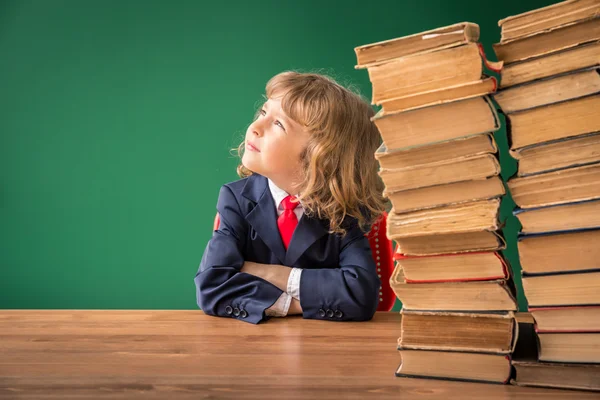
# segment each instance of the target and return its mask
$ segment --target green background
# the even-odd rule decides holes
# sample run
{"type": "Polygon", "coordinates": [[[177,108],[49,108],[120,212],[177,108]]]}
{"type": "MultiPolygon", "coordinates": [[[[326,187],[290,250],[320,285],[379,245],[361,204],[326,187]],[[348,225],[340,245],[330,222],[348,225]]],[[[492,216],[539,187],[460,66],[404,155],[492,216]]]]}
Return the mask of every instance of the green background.
{"type": "MultiPolygon", "coordinates": [[[[229,151],[239,143],[271,76],[287,69],[327,73],[346,85],[354,85],[370,100],[371,90],[366,70],[355,70],[354,47],[464,21],[473,21],[481,26],[481,40],[490,59],[495,59],[491,44],[499,41],[498,19],[554,3],[540,0],[472,1],[467,0],[363,1],[137,1],[5,1],[0,1],[0,197],[1,247],[0,308],[77,309],[197,309],[193,279],[211,232],[220,185],[238,179],[235,171],[238,161],[229,151]]],[[[502,217],[507,218],[508,259],[519,272],[516,250],[517,221],[509,215],[514,203],[507,197],[502,206],[502,217]]],[[[501,150],[502,175],[506,179],[516,170],[515,162],[508,156],[504,129],[495,134],[501,150]]],[[[526,306],[517,274],[521,310],[526,306]]]]}

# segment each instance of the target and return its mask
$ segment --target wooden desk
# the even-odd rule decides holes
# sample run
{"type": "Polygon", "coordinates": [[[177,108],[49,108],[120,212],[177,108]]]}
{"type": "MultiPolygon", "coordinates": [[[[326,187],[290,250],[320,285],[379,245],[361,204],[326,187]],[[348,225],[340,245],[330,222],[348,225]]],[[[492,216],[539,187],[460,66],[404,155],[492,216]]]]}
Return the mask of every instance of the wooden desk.
{"type": "Polygon", "coordinates": [[[393,376],[400,360],[395,345],[400,332],[400,316],[396,313],[378,313],[372,321],[359,323],[313,321],[294,317],[273,320],[257,326],[231,319],[206,316],[200,311],[52,310],[0,310],[0,399],[56,398],[125,399],[140,397],[148,398],[303,399],[344,398],[361,399],[418,399],[433,398],[456,399],[557,399],[561,398],[584,399],[598,398],[598,394],[561,390],[522,388],[514,386],[400,378],[393,376]]]}

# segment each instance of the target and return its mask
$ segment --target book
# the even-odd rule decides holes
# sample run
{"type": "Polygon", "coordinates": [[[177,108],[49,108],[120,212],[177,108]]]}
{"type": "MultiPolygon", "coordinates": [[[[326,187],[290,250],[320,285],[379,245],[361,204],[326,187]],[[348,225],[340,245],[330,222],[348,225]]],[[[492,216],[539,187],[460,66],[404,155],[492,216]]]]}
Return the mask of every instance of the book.
{"type": "Polygon", "coordinates": [[[591,164],[600,162],[600,133],[597,132],[593,134],[563,139],[555,142],[542,144],[537,146],[532,146],[516,151],[511,151],[511,156],[518,160],[518,176],[525,176],[591,164]]]}
{"type": "Polygon", "coordinates": [[[499,105],[505,114],[526,110],[563,101],[574,99],[600,92],[600,69],[596,68],[579,70],[551,77],[510,87],[493,94],[493,98],[499,105]]]}
{"type": "Polygon", "coordinates": [[[357,64],[355,68],[360,69],[375,65],[397,58],[459,46],[479,40],[480,30],[478,25],[470,22],[463,22],[443,27],[434,29],[419,33],[369,44],[356,47],[354,50],[357,58],[357,64]]]}
{"type": "Polygon", "coordinates": [[[513,213],[518,219],[522,227],[521,231],[523,234],[549,232],[556,231],[567,231],[591,228],[600,227],[600,200],[592,200],[551,206],[525,209],[516,208],[513,213]]]}
{"type": "Polygon", "coordinates": [[[539,360],[549,362],[582,363],[600,363],[600,333],[538,333],[539,343],[539,360]]]}
{"type": "Polygon", "coordinates": [[[397,191],[413,189],[461,181],[487,178],[493,176],[499,175],[501,169],[496,154],[483,154],[474,156],[464,157],[411,167],[396,169],[381,169],[378,173],[385,185],[387,191],[397,191]]]}
{"type": "Polygon", "coordinates": [[[467,381],[502,383],[507,383],[511,375],[511,368],[510,357],[506,355],[470,353],[418,350],[400,350],[401,362],[396,372],[396,377],[413,377],[467,381]]]}
{"type": "Polygon", "coordinates": [[[404,275],[405,282],[410,283],[427,283],[459,281],[473,281],[507,279],[509,277],[508,266],[503,257],[498,252],[478,252],[476,253],[465,253],[431,256],[408,256],[397,253],[394,254],[394,259],[402,270],[404,275]]]}
{"type": "Polygon", "coordinates": [[[470,43],[463,46],[407,57],[398,58],[386,63],[368,68],[369,79],[372,85],[372,103],[379,105],[384,101],[417,94],[434,90],[438,90],[476,82],[485,78],[484,71],[484,64],[494,71],[499,71],[503,63],[495,63],[487,61],[478,43],[470,43]]]}
{"type": "Polygon", "coordinates": [[[596,391],[600,391],[600,365],[596,364],[583,364],[553,363],[538,362],[534,360],[523,360],[521,361],[513,360],[511,364],[515,367],[516,373],[516,378],[510,383],[519,386],[524,386],[581,390],[596,391]]]}
{"type": "Polygon", "coordinates": [[[499,21],[498,24],[501,28],[501,42],[505,42],[527,36],[558,27],[573,24],[586,19],[600,15],[600,5],[597,0],[568,0],[548,6],[505,18],[499,21]]]}
{"type": "Polygon", "coordinates": [[[399,214],[392,209],[388,215],[387,226],[387,237],[393,239],[416,236],[424,236],[437,234],[475,232],[483,230],[495,231],[501,227],[498,220],[500,205],[500,199],[491,199],[468,203],[460,204],[399,214]]]}
{"type": "Polygon", "coordinates": [[[596,199],[600,198],[600,164],[592,164],[584,166],[560,170],[543,174],[512,178],[508,182],[509,189],[515,203],[521,208],[532,208],[572,202],[596,199]]]}
{"type": "Polygon", "coordinates": [[[600,131],[600,95],[595,94],[588,96],[548,105],[532,109],[517,112],[507,115],[509,140],[511,149],[517,149],[537,144],[600,131]]]}
{"type": "Polygon", "coordinates": [[[488,97],[480,97],[404,112],[394,113],[382,116],[378,113],[372,119],[379,130],[386,147],[390,149],[405,148],[445,141],[498,130],[500,126],[496,111],[488,97]],[[451,125],[447,121],[452,121],[451,125]]]}
{"type": "Polygon", "coordinates": [[[588,44],[581,45],[568,49],[522,62],[515,63],[504,66],[501,73],[500,88],[504,88],[519,84],[526,82],[532,81],[575,70],[598,66],[600,63],[600,41],[596,41],[588,44]]]}
{"type": "Polygon", "coordinates": [[[596,271],[590,271],[592,272],[549,275],[529,275],[523,274],[522,281],[524,291],[530,307],[566,306],[571,305],[595,305],[600,304],[600,272],[596,271]]]}
{"type": "Polygon", "coordinates": [[[600,229],[590,229],[566,232],[552,232],[540,234],[519,235],[517,244],[522,272],[528,275],[543,274],[562,272],[572,272],[592,270],[597,269],[600,258],[600,250],[597,245],[600,241],[600,229]]]}
{"type": "Polygon", "coordinates": [[[497,198],[505,194],[505,187],[500,177],[496,175],[489,178],[464,181],[421,188],[398,191],[392,191],[387,187],[383,194],[389,199],[395,211],[399,213],[450,205],[457,204],[486,199],[497,198]]]}
{"type": "Polygon", "coordinates": [[[506,243],[500,232],[483,230],[478,232],[456,233],[429,235],[423,236],[398,238],[394,240],[397,244],[396,248],[396,252],[407,255],[419,256],[461,253],[468,252],[495,251],[506,249],[506,243]]]}
{"type": "Polygon", "coordinates": [[[398,298],[403,304],[403,309],[412,310],[429,311],[434,310],[445,311],[494,312],[503,311],[517,311],[515,287],[512,278],[488,281],[481,281],[426,283],[406,283],[401,266],[396,265],[390,280],[390,286],[398,298]]]}
{"type": "Polygon", "coordinates": [[[577,332],[581,333],[586,332],[600,332],[600,306],[569,306],[567,307],[534,307],[529,310],[535,321],[535,329],[537,333],[577,332]]]}
{"type": "Polygon", "coordinates": [[[503,61],[507,64],[525,60],[538,56],[542,56],[551,53],[594,41],[600,39],[600,17],[596,16],[579,22],[575,24],[571,24],[554,27],[538,32],[533,35],[494,44],[493,47],[498,59],[503,61]]]}
{"type": "Polygon", "coordinates": [[[512,357],[512,363],[516,372],[510,384],[521,386],[545,387],[600,391],[600,365],[596,364],[550,363],[538,361],[538,338],[534,331],[533,321],[524,321],[518,319],[518,339],[512,357]]]}
{"type": "Polygon", "coordinates": [[[401,335],[398,341],[398,350],[410,349],[492,353],[499,354],[508,354],[512,352],[517,336],[517,327],[513,312],[503,314],[465,313],[455,312],[427,312],[402,310],[401,329],[401,335]]]}
{"type": "Polygon", "coordinates": [[[383,142],[376,152],[375,157],[379,162],[381,169],[399,169],[424,165],[463,157],[480,155],[490,153],[492,154],[497,153],[498,149],[492,133],[487,133],[451,140],[413,148],[395,149],[388,149],[383,142]]]}
{"type": "Polygon", "coordinates": [[[422,92],[379,101],[382,108],[382,116],[394,112],[406,111],[429,106],[444,104],[449,102],[483,96],[495,93],[498,86],[497,78],[483,75],[480,80],[437,89],[433,89],[422,92]]]}

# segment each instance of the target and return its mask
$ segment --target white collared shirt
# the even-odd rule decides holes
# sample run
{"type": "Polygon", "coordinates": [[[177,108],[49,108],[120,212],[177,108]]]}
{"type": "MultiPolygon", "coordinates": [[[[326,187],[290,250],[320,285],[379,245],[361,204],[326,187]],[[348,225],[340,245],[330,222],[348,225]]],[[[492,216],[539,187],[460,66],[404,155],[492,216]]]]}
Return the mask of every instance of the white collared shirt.
{"type": "MultiPolygon", "coordinates": [[[[300,280],[302,269],[298,268],[292,268],[287,285],[287,291],[282,293],[279,299],[270,307],[265,312],[267,316],[283,317],[288,313],[292,298],[294,298],[299,301],[300,299],[300,280]]],[[[289,195],[289,194],[282,189],[278,187],[269,179],[268,180],[269,188],[279,217],[284,211],[283,205],[281,203],[283,199],[289,195]]],[[[293,210],[299,222],[305,211],[304,210],[301,204],[293,210]]]]}

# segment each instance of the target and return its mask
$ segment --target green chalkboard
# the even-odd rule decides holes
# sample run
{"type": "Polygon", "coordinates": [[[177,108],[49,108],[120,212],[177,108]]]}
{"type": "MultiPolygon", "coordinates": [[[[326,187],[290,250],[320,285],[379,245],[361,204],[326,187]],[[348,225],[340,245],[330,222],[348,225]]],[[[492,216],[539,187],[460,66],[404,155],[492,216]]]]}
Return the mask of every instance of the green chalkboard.
{"type": "MultiPolygon", "coordinates": [[[[288,69],[327,73],[344,84],[357,86],[367,99],[372,94],[366,70],[355,70],[354,47],[463,21],[478,22],[487,54],[495,60],[491,45],[499,40],[498,19],[554,3],[547,0],[507,0],[502,2],[455,0],[316,1],[149,1],[1,0],[0,5],[0,217],[1,247],[0,308],[75,309],[195,309],[196,305],[193,279],[211,232],[218,192],[222,184],[236,179],[237,160],[229,151],[238,144],[260,101],[266,81],[275,74],[288,69]]],[[[516,219],[509,217],[505,231],[509,244],[506,255],[518,271],[516,252],[516,219]]],[[[504,178],[513,173],[516,165],[506,152],[505,131],[497,132],[504,178]]],[[[514,203],[508,197],[502,205],[502,217],[508,217],[514,203]]],[[[520,307],[526,307],[521,290],[520,307]]]]}

